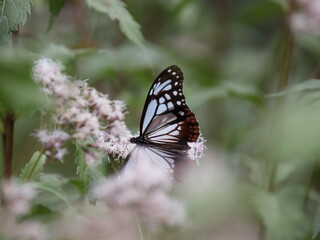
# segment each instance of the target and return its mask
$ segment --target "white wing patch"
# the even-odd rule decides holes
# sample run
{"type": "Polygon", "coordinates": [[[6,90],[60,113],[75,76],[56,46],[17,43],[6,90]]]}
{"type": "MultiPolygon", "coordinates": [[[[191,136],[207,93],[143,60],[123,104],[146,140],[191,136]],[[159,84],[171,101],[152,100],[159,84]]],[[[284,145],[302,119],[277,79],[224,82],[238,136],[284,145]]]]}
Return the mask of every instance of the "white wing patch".
{"type": "Polygon", "coordinates": [[[156,100],[152,100],[149,104],[147,108],[147,109],[143,123],[143,131],[145,131],[145,130],[149,124],[153,117],[154,116],[157,104],[157,101],[156,100]]]}
{"type": "Polygon", "coordinates": [[[140,146],[136,146],[132,151],[130,155],[129,157],[128,155],[127,163],[124,168],[123,173],[134,171],[138,168],[142,167],[148,169],[156,167],[161,170],[166,174],[173,171],[175,161],[174,158],[176,155],[175,153],[171,153],[168,151],[163,150],[155,148],[151,148],[140,146]]]}

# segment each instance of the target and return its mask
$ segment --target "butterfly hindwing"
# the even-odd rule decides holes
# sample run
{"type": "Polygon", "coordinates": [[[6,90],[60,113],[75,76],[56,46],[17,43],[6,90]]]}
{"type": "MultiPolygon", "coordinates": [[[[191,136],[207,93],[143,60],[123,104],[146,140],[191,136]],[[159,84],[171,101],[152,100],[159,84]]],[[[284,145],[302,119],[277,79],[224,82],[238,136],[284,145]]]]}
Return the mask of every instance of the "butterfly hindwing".
{"type": "Polygon", "coordinates": [[[185,98],[182,92],[183,74],[179,67],[173,65],[162,71],[156,79],[150,89],[147,97],[143,112],[140,125],[140,132],[143,137],[155,143],[164,144],[168,143],[175,144],[187,144],[187,142],[193,142],[197,140],[199,133],[198,124],[194,115],[185,103],[185,98]]]}
{"type": "Polygon", "coordinates": [[[189,166],[189,159],[186,151],[182,151],[173,149],[167,149],[155,147],[136,146],[130,153],[125,162],[124,174],[135,170],[142,167],[148,169],[148,167],[155,168],[166,173],[172,173],[175,180],[180,180],[183,178],[184,173],[184,169],[189,166]]]}

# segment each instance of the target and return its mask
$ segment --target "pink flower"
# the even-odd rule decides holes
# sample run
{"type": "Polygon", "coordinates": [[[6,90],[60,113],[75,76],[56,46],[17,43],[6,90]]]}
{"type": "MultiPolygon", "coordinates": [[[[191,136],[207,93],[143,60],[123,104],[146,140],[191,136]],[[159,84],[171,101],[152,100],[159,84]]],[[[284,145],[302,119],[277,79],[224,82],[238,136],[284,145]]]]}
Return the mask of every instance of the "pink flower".
{"type": "Polygon", "coordinates": [[[44,90],[47,94],[54,95],[64,98],[69,97],[68,82],[69,81],[67,76],[62,74],[63,67],[60,63],[52,61],[53,60],[46,58],[44,58],[37,61],[36,61],[35,65],[33,69],[33,73],[35,80],[43,86],[44,90]]]}
{"type": "Polygon", "coordinates": [[[203,152],[206,147],[205,148],[204,142],[205,144],[205,139],[201,136],[200,135],[197,142],[189,142],[188,144],[190,148],[188,152],[189,157],[193,160],[196,161],[203,157],[203,152]]]}
{"type": "Polygon", "coordinates": [[[3,206],[0,210],[0,235],[6,239],[32,240],[35,239],[40,240],[45,239],[45,230],[43,226],[37,223],[28,221],[21,221],[21,216],[27,213],[30,209],[30,200],[34,199],[35,195],[35,191],[33,187],[30,183],[20,183],[16,180],[12,179],[10,180],[6,180],[2,182],[0,187],[1,195],[3,206]]]}
{"type": "Polygon", "coordinates": [[[64,143],[71,137],[65,132],[60,130],[56,130],[51,132],[49,132],[46,130],[39,130],[35,135],[39,140],[42,144],[45,150],[46,155],[47,155],[55,159],[62,161],[64,156],[67,152],[68,151],[64,148],[61,147],[65,144],[64,143]]]}
{"type": "Polygon", "coordinates": [[[320,33],[320,1],[318,0],[299,0],[297,1],[301,8],[301,11],[299,11],[293,14],[290,20],[291,28],[292,26],[293,31],[298,32],[302,32],[314,34],[319,35],[320,33]]]}
{"type": "Polygon", "coordinates": [[[16,216],[22,215],[28,212],[30,208],[30,206],[29,201],[34,198],[35,194],[35,192],[32,185],[27,183],[23,184],[19,184],[17,181],[13,180],[2,181],[1,188],[2,196],[6,209],[8,210],[16,216]]]}
{"type": "Polygon", "coordinates": [[[169,197],[168,192],[172,186],[172,179],[169,173],[159,168],[155,168],[152,164],[148,164],[144,161],[138,161],[134,168],[130,168],[130,171],[123,170],[119,176],[112,177],[97,185],[93,191],[93,197],[94,197],[104,202],[114,211],[127,211],[129,215],[132,213],[137,213],[140,220],[151,230],[156,230],[163,226],[171,226],[182,225],[185,220],[185,213],[184,208],[180,202],[169,197]]]}

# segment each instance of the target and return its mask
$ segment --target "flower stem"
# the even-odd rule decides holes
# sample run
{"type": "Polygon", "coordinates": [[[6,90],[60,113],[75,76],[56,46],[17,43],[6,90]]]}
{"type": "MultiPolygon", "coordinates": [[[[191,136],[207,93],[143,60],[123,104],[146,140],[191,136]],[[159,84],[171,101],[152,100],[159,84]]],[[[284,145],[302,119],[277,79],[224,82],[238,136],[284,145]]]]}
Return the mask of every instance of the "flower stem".
{"type": "Polygon", "coordinates": [[[135,217],[137,224],[138,228],[140,237],[140,240],[144,240],[143,232],[142,231],[138,217],[137,216],[135,217]]]}
{"type": "Polygon", "coordinates": [[[312,172],[308,182],[307,188],[305,193],[303,201],[303,205],[306,207],[308,204],[310,196],[310,193],[315,181],[316,176],[318,167],[318,163],[316,160],[313,165],[312,172]]]}
{"type": "Polygon", "coordinates": [[[2,120],[3,122],[3,132],[2,134],[3,148],[4,168],[3,177],[7,179],[11,177],[12,171],[12,166],[13,146],[14,127],[14,123],[15,117],[14,119],[14,114],[8,112],[6,113],[5,113],[2,120]]]}
{"type": "MultiPolygon", "coordinates": [[[[284,49],[281,63],[280,78],[279,77],[278,91],[280,91],[288,85],[288,81],[290,72],[290,68],[292,60],[292,55],[294,43],[294,38],[293,33],[288,23],[288,20],[294,12],[295,8],[295,0],[289,0],[286,15],[285,35],[284,44],[284,49]]],[[[268,185],[268,191],[273,192],[275,188],[275,181],[276,177],[277,169],[278,168],[276,163],[272,163],[268,185]]],[[[283,99],[280,98],[278,104],[279,108],[281,104],[283,99]]]]}

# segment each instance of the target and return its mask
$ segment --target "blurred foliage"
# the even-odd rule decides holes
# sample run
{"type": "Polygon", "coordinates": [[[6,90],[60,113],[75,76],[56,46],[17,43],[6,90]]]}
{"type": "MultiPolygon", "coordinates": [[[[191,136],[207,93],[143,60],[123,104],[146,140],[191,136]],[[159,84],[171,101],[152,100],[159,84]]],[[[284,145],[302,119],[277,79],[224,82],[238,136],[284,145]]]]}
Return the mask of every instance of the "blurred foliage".
{"type": "MultiPolygon", "coordinates": [[[[122,1],[118,0],[56,1],[46,1],[0,0],[0,113],[13,112],[16,117],[13,168],[15,174],[21,174],[21,180],[36,180],[40,195],[27,218],[36,219],[50,218],[86,195],[92,182],[105,174],[105,166],[103,162],[95,169],[85,165],[82,151],[70,148],[70,153],[64,163],[48,164],[43,170],[39,164],[44,160],[37,151],[41,149],[31,135],[40,125],[38,109],[50,109],[49,101],[45,98],[31,76],[33,61],[45,56],[63,62],[69,75],[79,79],[89,79],[89,84],[114,99],[124,100],[128,106],[127,124],[133,132],[137,131],[146,94],[155,76],[164,68],[174,63],[182,68],[185,77],[184,90],[188,104],[197,117],[208,149],[203,166],[197,166],[195,175],[186,183],[177,188],[177,194],[186,201],[191,219],[196,226],[176,235],[173,239],[209,239],[215,230],[231,227],[229,220],[234,217],[247,220],[257,232],[257,239],[279,240],[306,239],[319,239],[320,225],[319,196],[320,112],[320,57],[319,37],[298,33],[294,34],[294,44],[289,75],[289,85],[283,89],[278,89],[286,30],[286,0],[201,1],[187,0],[122,1]]],[[[0,171],[4,159],[0,155],[0,171]]],[[[1,122],[0,129],[3,134],[3,126],[1,122]]]]}

